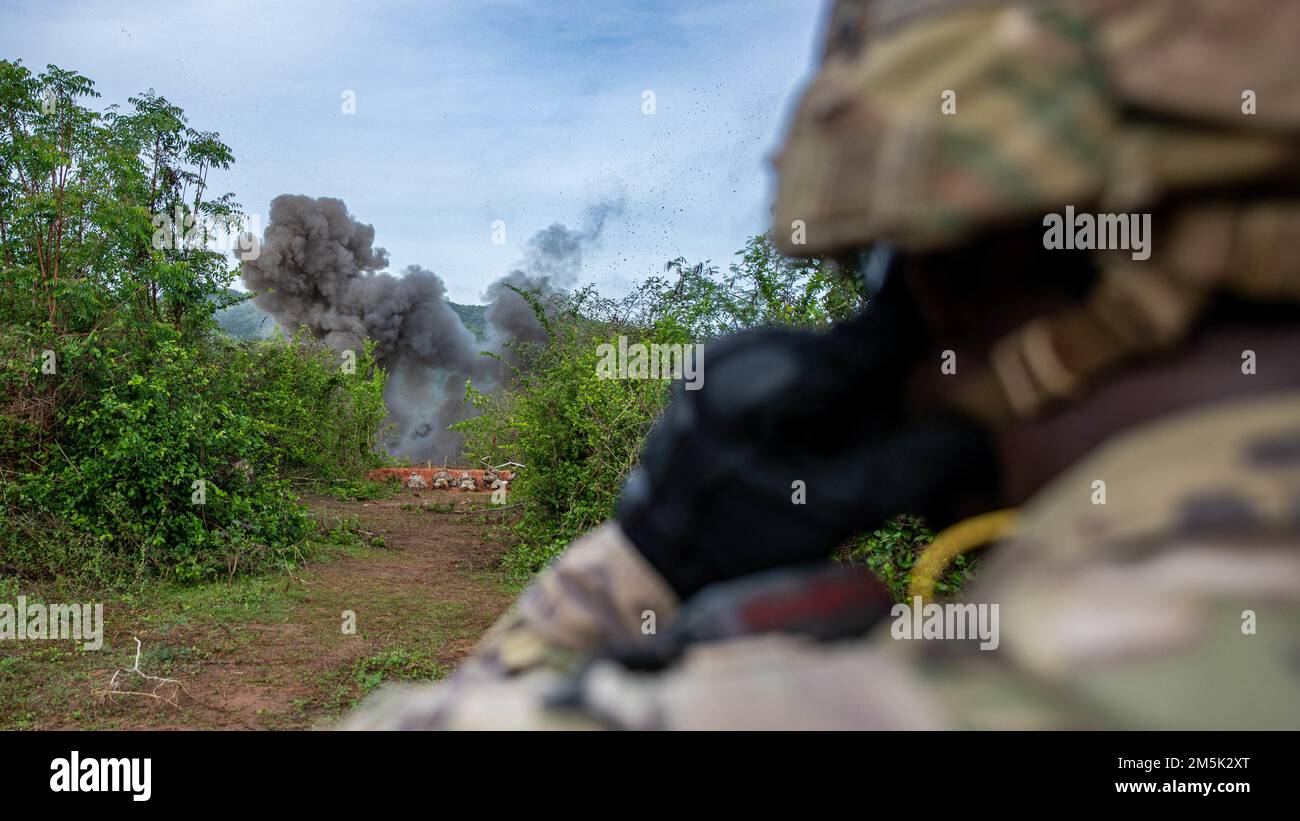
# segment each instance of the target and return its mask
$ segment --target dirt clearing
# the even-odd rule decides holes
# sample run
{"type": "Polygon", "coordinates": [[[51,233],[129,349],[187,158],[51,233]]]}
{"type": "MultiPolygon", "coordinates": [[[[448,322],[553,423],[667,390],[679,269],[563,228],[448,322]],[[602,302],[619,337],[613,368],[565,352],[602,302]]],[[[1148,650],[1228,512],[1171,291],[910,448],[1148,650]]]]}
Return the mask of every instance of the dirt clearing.
{"type": "MultiPolygon", "coordinates": [[[[403,491],[393,498],[369,501],[307,500],[328,535],[330,559],[289,572],[187,588],[159,585],[142,593],[104,597],[104,648],[90,653],[71,641],[6,641],[0,648],[0,728],[233,729],[326,727],[359,699],[385,681],[442,678],[455,667],[516,596],[517,590],[497,568],[502,554],[497,523],[509,512],[493,512],[490,492],[403,491]],[[117,669],[133,667],[136,636],[142,641],[141,671],[177,680],[183,687],[174,704],[139,695],[96,696],[117,669]]],[[[28,587],[17,591],[31,599],[52,593],[28,587]]]]}

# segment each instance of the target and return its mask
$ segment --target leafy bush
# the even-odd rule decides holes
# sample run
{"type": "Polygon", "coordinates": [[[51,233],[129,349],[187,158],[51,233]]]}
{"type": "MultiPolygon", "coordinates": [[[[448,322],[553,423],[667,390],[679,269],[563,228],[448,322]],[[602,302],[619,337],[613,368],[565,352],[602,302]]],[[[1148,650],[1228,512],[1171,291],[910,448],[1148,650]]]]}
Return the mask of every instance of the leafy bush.
{"type": "Polygon", "coordinates": [[[293,476],[321,479],[353,478],[384,463],[379,446],[386,409],[383,398],[385,375],[374,361],[370,344],[356,356],[352,373],[344,373],[339,355],[301,331],[291,340],[278,333],[266,341],[227,346],[238,353],[234,365],[239,371],[249,410],[267,425],[268,443],[279,455],[283,469],[293,476]]]}
{"type": "Polygon", "coordinates": [[[384,377],[367,351],[358,352],[355,373],[343,373],[336,355],[307,338],[236,343],[217,333],[213,314],[240,298],[228,288],[235,275],[225,256],[193,240],[186,226],[216,227],[241,214],[231,194],[209,195],[209,172],[229,167],[235,159],[216,133],[191,129],[184,112],[151,90],[128,100],[128,109],[93,110],[81,102],[98,96],[90,79],[52,66],[36,76],[19,62],[0,61],[0,244],[0,563],[0,573],[85,576],[100,582],[151,574],[188,582],[297,562],[309,525],[287,482],[296,470],[334,479],[350,477],[377,463],[384,377]]]}
{"type": "MultiPolygon", "coordinates": [[[[917,558],[931,544],[935,535],[926,523],[917,516],[900,515],[879,529],[856,537],[838,553],[836,559],[849,564],[865,567],[887,587],[895,601],[911,603],[908,597],[912,569],[917,558]]],[[[979,559],[971,555],[962,555],[957,557],[935,584],[935,594],[940,597],[952,596],[961,590],[974,575],[979,559]]]]}
{"type": "Polygon", "coordinates": [[[32,574],[81,573],[102,579],[147,573],[189,581],[294,562],[309,526],[283,474],[286,468],[307,468],[331,475],[359,469],[376,458],[371,450],[382,414],[382,375],[363,357],[357,375],[340,375],[335,357],[314,345],[283,340],[237,344],[213,337],[205,345],[187,345],[169,325],[158,325],[146,339],[106,334],[98,344],[82,345],[47,380],[60,382],[63,394],[48,428],[8,440],[14,449],[0,452],[0,458],[13,465],[0,489],[9,519],[23,519],[36,532],[69,531],[76,551],[51,550],[52,537],[5,550],[4,569],[32,574]]]}
{"type": "MultiPolygon", "coordinates": [[[[539,570],[575,537],[612,516],[623,478],[636,460],[642,441],[667,398],[668,383],[648,380],[614,380],[598,378],[599,344],[616,341],[616,331],[636,330],[591,319],[587,294],[581,294],[548,306],[535,305],[548,331],[548,345],[518,347],[515,384],[489,397],[469,386],[467,396],[482,414],[453,426],[465,435],[465,451],[473,460],[484,459],[495,465],[512,460],[526,465],[510,488],[512,497],[527,500],[516,528],[517,543],[506,559],[507,568],[523,573],[539,570]]],[[[631,341],[647,341],[642,334],[631,341]]]]}

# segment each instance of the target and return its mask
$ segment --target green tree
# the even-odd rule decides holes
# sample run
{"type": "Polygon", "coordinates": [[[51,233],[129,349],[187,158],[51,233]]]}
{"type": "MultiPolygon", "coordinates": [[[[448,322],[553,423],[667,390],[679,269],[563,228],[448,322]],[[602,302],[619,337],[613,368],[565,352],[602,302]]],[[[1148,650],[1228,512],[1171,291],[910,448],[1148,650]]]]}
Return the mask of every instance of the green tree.
{"type": "Polygon", "coordinates": [[[336,354],[307,337],[236,343],[219,334],[212,313],[243,298],[227,289],[236,273],[225,254],[205,247],[205,226],[241,217],[232,194],[212,195],[209,174],[233,164],[233,154],[215,132],[191,129],[183,110],[151,90],[129,99],[129,109],[97,111],[87,105],[98,96],[89,78],[52,66],[35,75],[19,62],[0,61],[0,397],[0,573],[91,575],[100,581],[149,574],[192,581],[299,561],[308,523],[287,479],[300,471],[321,478],[352,476],[378,463],[384,376],[367,349],[345,373],[336,354]]]}

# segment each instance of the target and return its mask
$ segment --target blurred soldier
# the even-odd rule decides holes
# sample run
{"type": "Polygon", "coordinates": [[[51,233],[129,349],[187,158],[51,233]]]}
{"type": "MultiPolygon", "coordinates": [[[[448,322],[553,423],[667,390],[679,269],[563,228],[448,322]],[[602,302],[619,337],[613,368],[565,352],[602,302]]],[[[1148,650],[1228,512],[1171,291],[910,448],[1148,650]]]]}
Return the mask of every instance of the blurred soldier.
{"type": "Polygon", "coordinates": [[[768,328],[712,345],[705,389],[677,392],[625,487],[617,520],[577,541],[532,586],[449,684],[390,694],[351,719],[357,727],[886,728],[1300,728],[1300,142],[1300,5],[1262,0],[1065,0],[1031,3],[948,0],[842,0],[831,10],[821,68],[804,95],[780,158],[775,237],[786,254],[834,256],[864,275],[874,297],[865,313],[823,335],[768,328]],[[842,614],[843,588],[801,567],[824,560],[848,537],[907,510],[940,526],[1007,505],[1021,507],[1018,534],[991,549],[980,579],[962,601],[997,606],[996,641],[923,640],[897,610],[854,639],[825,624],[842,614]]]}
{"type": "Polygon", "coordinates": [[[416,490],[426,489],[428,486],[423,477],[417,473],[411,473],[405,483],[407,489],[416,490]]]}
{"type": "Polygon", "coordinates": [[[434,488],[445,490],[450,488],[451,484],[451,479],[450,474],[444,468],[435,473],[432,478],[434,488]]]}
{"type": "Polygon", "coordinates": [[[473,491],[477,490],[477,482],[469,471],[463,471],[457,483],[457,487],[461,490],[466,491],[473,491]]]}

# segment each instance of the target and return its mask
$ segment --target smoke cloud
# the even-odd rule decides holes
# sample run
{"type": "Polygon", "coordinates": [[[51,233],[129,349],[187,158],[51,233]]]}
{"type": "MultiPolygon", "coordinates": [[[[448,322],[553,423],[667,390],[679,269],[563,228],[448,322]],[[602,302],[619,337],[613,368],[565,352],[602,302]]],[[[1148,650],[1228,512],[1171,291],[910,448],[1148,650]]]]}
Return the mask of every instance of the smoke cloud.
{"type": "Polygon", "coordinates": [[[454,461],[459,457],[460,437],[446,427],[469,416],[472,409],[462,401],[466,379],[487,393],[497,388],[506,374],[500,360],[479,353],[485,349],[501,355],[513,341],[544,342],[545,333],[527,300],[508,286],[545,295],[564,292],[575,283],[582,269],[583,250],[598,240],[609,218],[621,212],[621,203],[605,202],[588,209],[580,231],[555,223],[531,237],[520,265],[487,287],[484,293],[489,336],[486,346],[477,340],[447,301],[445,284],[436,274],[418,266],[407,266],[400,277],[387,273],[388,253],[374,245],[375,229],[354,219],[340,199],[284,194],[273,199],[259,257],[243,262],[242,275],[245,286],[256,294],[253,302],[291,332],[303,326],[335,351],[360,350],[367,339],[374,341],[377,360],[391,373],[384,396],[395,431],[389,451],[415,460],[454,461]]]}
{"type": "Polygon", "coordinates": [[[516,290],[544,295],[565,291],[575,284],[582,269],[583,250],[599,239],[608,220],[622,213],[622,201],[604,201],[587,209],[583,219],[584,229],[574,230],[556,222],[535,234],[528,242],[524,259],[519,267],[512,270],[489,286],[481,296],[488,305],[485,318],[496,342],[518,340],[541,343],[545,338],[545,333],[530,304],[516,290]]]}

